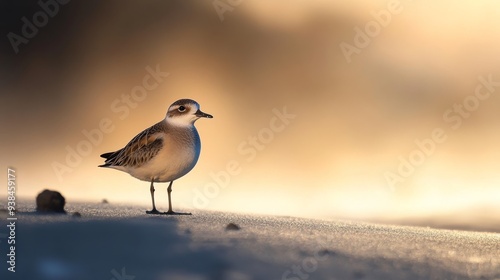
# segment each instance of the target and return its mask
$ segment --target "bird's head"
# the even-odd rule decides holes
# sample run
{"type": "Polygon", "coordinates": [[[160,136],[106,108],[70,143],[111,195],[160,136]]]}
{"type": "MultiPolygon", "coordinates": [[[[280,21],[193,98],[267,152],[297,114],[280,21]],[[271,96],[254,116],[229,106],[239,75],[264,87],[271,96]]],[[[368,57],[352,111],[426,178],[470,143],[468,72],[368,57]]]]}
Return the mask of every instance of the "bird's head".
{"type": "Polygon", "coordinates": [[[178,126],[190,126],[194,124],[194,122],[200,118],[213,118],[213,116],[205,113],[200,110],[200,106],[196,101],[189,99],[180,99],[173,103],[169,108],[167,112],[165,120],[170,124],[178,126]]]}

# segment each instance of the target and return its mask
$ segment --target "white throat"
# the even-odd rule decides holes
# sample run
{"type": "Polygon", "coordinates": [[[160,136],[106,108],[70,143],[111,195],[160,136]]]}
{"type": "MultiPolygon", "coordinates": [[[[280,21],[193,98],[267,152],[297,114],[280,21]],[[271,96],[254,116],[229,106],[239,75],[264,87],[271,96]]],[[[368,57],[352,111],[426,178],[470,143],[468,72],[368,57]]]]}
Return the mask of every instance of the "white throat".
{"type": "Polygon", "coordinates": [[[185,117],[167,117],[166,116],[165,121],[167,124],[179,127],[192,127],[194,123],[194,122],[189,119],[185,117]]]}

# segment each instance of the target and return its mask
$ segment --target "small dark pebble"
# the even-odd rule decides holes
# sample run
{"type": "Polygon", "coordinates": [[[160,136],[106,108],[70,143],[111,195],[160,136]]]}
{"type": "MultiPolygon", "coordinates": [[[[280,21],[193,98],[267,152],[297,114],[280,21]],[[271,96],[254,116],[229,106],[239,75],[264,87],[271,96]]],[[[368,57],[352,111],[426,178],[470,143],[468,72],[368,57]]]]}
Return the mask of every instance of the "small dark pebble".
{"type": "Polygon", "coordinates": [[[104,204],[108,204],[109,203],[107,199],[103,199],[102,202],[104,204]]]}
{"type": "Polygon", "coordinates": [[[322,256],[333,256],[337,254],[333,251],[331,251],[327,249],[323,249],[319,251],[318,254],[322,256]]]}
{"type": "Polygon", "coordinates": [[[80,218],[82,215],[78,212],[74,212],[72,215],[73,217],[80,218]]]}
{"type": "Polygon", "coordinates": [[[67,213],[64,209],[65,203],[65,199],[59,192],[46,189],[40,193],[36,198],[37,212],[67,213]]]}
{"type": "Polygon", "coordinates": [[[241,229],[240,226],[234,223],[230,223],[226,226],[225,230],[226,228],[226,232],[227,231],[233,230],[236,231],[241,229]]]}

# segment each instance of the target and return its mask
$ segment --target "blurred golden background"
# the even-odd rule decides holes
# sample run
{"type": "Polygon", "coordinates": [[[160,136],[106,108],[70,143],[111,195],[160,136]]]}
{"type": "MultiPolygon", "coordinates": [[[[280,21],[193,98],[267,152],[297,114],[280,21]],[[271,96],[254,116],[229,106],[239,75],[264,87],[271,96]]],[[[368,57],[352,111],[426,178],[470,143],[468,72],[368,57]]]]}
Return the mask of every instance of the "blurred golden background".
{"type": "MultiPolygon", "coordinates": [[[[214,119],[196,122],[203,144],[201,157],[194,170],[174,184],[173,207],[313,217],[338,217],[406,223],[411,220],[436,220],[487,229],[499,221],[500,203],[500,85],[473,109],[456,130],[442,115],[475,93],[480,77],[500,82],[500,4],[495,1],[334,1],[75,1],[63,5],[26,43],[19,44],[17,55],[7,35],[11,32],[22,36],[23,16],[32,21],[34,14],[42,9],[36,1],[2,2],[1,80],[1,163],[18,169],[18,197],[33,197],[44,188],[58,189],[69,201],[99,201],[104,198],[113,203],[141,204],[150,207],[149,185],[119,171],[96,168],[103,162],[99,155],[122,147],[139,132],[162,119],[169,105],[179,98],[192,98],[199,102],[203,111],[214,115],[214,119]],[[388,171],[397,175],[401,157],[406,159],[419,148],[414,142],[429,138],[436,127],[442,129],[447,137],[411,174],[393,186],[387,180],[388,171]],[[148,73],[147,67],[170,73],[140,101],[125,99],[148,73]],[[276,111],[285,109],[294,116],[282,131],[276,131],[257,147],[250,144],[249,138],[266,134],[276,111]],[[82,141],[90,143],[82,131],[95,132],[104,118],[111,122],[114,129],[86,150],[82,141]],[[340,44],[356,45],[357,28],[365,32],[369,24],[368,44],[346,58],[340,44]],[[226,187],[215,181],[211,173],[220,174],[230,162],[239,164],[239,173],[230,176],[226,187]],[[87,152],[71,167],[67,165],[68,148],[76,150],[79,144],[87,152]],[[204,195],[203,203],[194,201],[200,192],[204,195]],[[387,17],[388,6],[398,10],[387,17]]],[[[156,195],[159,209],[167,207],[166,184],[158,184],[156,195]]],[[[1,172],[1,180],[6,182],[6,172],[1,172]]]]}

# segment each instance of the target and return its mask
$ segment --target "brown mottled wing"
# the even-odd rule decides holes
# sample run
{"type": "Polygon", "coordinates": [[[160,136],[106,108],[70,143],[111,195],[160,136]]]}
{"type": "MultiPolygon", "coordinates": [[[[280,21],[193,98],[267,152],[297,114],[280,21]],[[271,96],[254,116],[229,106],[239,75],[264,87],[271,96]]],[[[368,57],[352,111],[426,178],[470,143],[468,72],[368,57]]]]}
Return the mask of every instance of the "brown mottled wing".
{"type": "Polygon", "coordinates": [[[106,158],[105,164],[99,166],[99,167],[122,166],[133,166],[138,167],[146,163],[158,153],[163,148],[163,139],[162,134],[164,131],[163,123],[160,122],[149,128],[143,131],[133,138],[123,149],[113,152],[102,154],[101,157],[106,158]]]}

